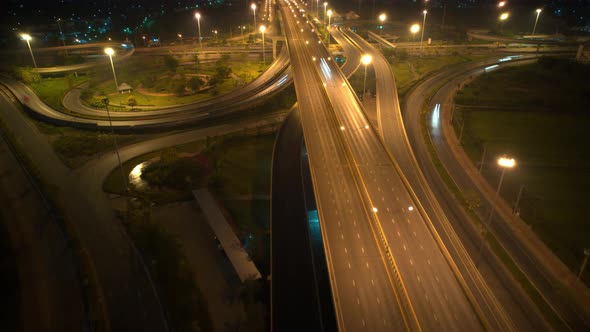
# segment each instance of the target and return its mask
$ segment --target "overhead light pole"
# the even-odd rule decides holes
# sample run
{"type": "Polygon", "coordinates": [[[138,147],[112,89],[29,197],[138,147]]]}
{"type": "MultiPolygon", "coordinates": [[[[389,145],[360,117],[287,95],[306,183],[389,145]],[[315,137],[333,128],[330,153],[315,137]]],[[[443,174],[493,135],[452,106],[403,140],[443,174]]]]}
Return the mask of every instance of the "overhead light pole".
{"type": "Polygon", "coordinates": [[[252,12],[253,10],[253,16],[254,24],[253,26],[255,30],[256,26],[256,5],[257,4],[253,3],[251,5],[252,12]]]}
{"type": "Polygon", "coordinates": [[[265,25],[261,25],[259,29],[262,35],[262,49],[263,61],[263,65],[265,65],[265,46],[264,35],[266,30],[266,26],[265,25]]]}
{"type": "MultiPolygon", "coordinates": [[[[516,162],[514,158],[510,158],[503,156],[498,159],[497,162],[498,166],[502,168],[502,170],[500,178],[496,192],[494,196],[489,214],[485,224],[484,232],[487,232],[491,224],[492,218],[496,209],[497,202],[501,189],[506,169],[511,169],[516,166],[516,162]]],[[[479,254],[481,256],[484,244],[485,236],[483,236],[479,254]]]]}
{"type": "Polygon", "coordinates": [[[63,47],[64,45],[64,50],[67,57],[67,49],[65,49],[66,45],[65,40],[65,38],[62,31],[60,22],[61,20],[61,18],[58,18],[57,21],[58,27],[60,34],[60,38],[62,41],[63,47]]]}
{"type": "Polygon", "coordinates": [[[421,37],[420,44],[420,50],[422,50],[423,41],[425,28],[426,17],[427,15],[427,10],[423,10],[423,21],[421,37]]]}
{"type": "Polygon", "coordinates": [[[200,22],[201,14],[197,12],[195,15],[196,20],[197,18],[198,28],[198,32],[199,46],[202,50],[202,42],[201,31],[200,22]]]}
{"type": "Polygon", "coordinates": [[[24,39],[27,43],[34,66],[37,71],[38,71],[38,68],[34,57],[30,43],[30,40],[33,38],[28,34],[21,34],[21,38],[24,39]]]}
{"type": "Polygon", "coordinates": [[[380,14],[378,18],[380,22],[380,34],[382,33],[384,21],[386,20],[386,15],[387,14],[384,13],[380,14]]]}
{"type": "Polygon", "coordinates": [[[323,20],[324,24],[326,24],[326,20],[325,19],[327,15],[327,8],[328,2],[324,2],[323,4],[324,8],[324,13],[323,20]]]}
{"type": "Polygon", "coordinates": [[[116,75],[113,61],[112,57],[114,53],[114,51],[113,49],[109,47],[110,48],[105,48],[104,52],[109,56],[110,61],[115,82],[116,88],[117,93],[118,91],[118,83],[116,75]]]}
{"type": "Polygon", "coordinates": [[[410,28],[410,32],[412,33],[412,42],[413,40],[414,42],[416,33],[420,31],[420,25],[416,23],[417,24],[413,24],[410,28]]]}
{"type": "Polygon", "coordinates": [[[369,54],[364,54],[361,58],[361,63],[364,65],[365,69],[364,74],[363,89],[362,93],[363,95],[363,97],[366,92],[366,88],[367,72],[367,67],[372,61],[372,56],[369,54]]]}
{"type": "Polygon", "coordinates": [[[509,18],[509,13],[507,12],[503,13],[502,13],[499,18],[500,22],[500,32],[504,31],[503,30],[503,22],[509,18]]]}
{"type": "Polygon", "coordinates": [[[333,12],[331,9],[327,11],[328,19],[328,25],[326,28],[326,42],[329,46],[330,40],[330,33],[331,17],[333,13],[333,12]]]}
{"type": "Polygon", "coordinates": [[[536,31],[536,29],[540,14],[542,11],[543,10],[539,8],[537,9],[536,10],[536,17],[532,33],[532,36],[534,36],[536,31]]]}

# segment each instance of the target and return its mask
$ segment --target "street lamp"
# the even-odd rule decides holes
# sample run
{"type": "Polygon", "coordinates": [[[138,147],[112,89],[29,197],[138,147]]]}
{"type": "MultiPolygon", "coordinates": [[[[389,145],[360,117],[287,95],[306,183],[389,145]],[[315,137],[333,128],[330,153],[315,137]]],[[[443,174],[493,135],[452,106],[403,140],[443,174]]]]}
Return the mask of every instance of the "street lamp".
{"type": "Polygon", "coordinates": [[[213,32],[215,37],[215,41],[219,40],[218,39],[217,34],[218,36],[218,30],[214,30],[211,32],[213,32]]]}
{"type": "Polygon", "coordinates": [[[381,14],[380,14],[378,18],[380,22],[380,32],[382,32],[383,28],[384,21],[386,20],[386,15],[387,14],[383,13],[381,14]]]}
{"type": "Polygon", "coordinates": [[[420,31],[420,25],[418,24],[413,24],[410,28],[410,32],[412,33],[413,37],[412,36],[412,40],[413,42],[415,38],[415,34],[419,31],[420,31]]]}
{"type": "Polygon", "coordinates": [[[319,17],[319,0],[316,0],[316,17],[319,17]]]}
{"type": "Polygon", "coordinates": [[[500,31],[504,30],[503,29],[503,22],[509,18],[509,13],[507,12],[505,12],[501,14],[499,18],[500,20],[500,31]]]}
{"type": "Polygon", "coordinates": [[[324,8],[324,14],[323,19],[325,25],[326,22],[325,20],[327,13],[326,11],[327,9],[328,2],[324,2],[323,4],[324,8]]]}
{"type": "Polygon", "coordinates": [[[506,1],[500,1],[497,6],[499,7],[497,8],[502,8],[506,5],[506,1]]]}
{"type": "Polygon", "coordinates": [[[422,46],[424,35],[425,27],[425,23],[427,14],[427,10],[423,10],[423,15],[424,15],[423,19],[423,23],[421,36],[420,45],[420,50],[422,50],[422,46]]]}
{"type": "Polygon", "coordinates": [[[106,53],[109,57],[111,65],[114,78],[116,87],[116,91],[118,91],[118,84],[116,75],[112,58],[114,51],[113,49],[109,47],[104,49],[105,55],[106,53]]]}
{"type": "MultiPolygon", "coordinates": [[[[60,33],[60,38],[64,47],[65,48],[66,44],[65,43],[65,39],[63,35],[63,33],[61,27],[61,23],[60,25],[61,18],[58,18],[57,21],[58,26],[60,33]]],[[[67,52],[67,50],[68,49],[64,49],[65,53],[66,57],[68,55],[67,52]]]]}
{"type": "Polygon", "coordinates": [[[329,44],[330,42],[330,30],[329,32],[331,21],[332,11],[331,9],[327,11],[328,19],[328,26],[326,28],[326,43],[329,44]]]}
{"type": "Polygon", "coordinates": [[[109,99],[105,97],[103,100],[106,109],[112,136],[118,161],[119,168],[121,173],[122,179],[124,186],[123,186],[127,192],[129,190],[128,185],[125,174],[123,170],[117,142],[116,136],[114,132],[114,128],[113,128],[108,105],[109,105],[109,99]]]}
{"type": "Polygon", "coordinates": [[[536,31],[536,27],[539,19],[540,14],[542,11],[543,10],[539,8],[537,9],[536,10],[536,17],[533,29],[532,36],[534,36],[536,31]]]}
{"type": "MultiPolygon", "coordinates": [[[[493,215],[495,211],[498,197],[501,190],[506,169],[510,169],[516,167],[516,162],[514,158],[509,158],[504,156],[497,159],[497,163],[502,169],[502,171],[498,185],[497,190],[493,199],[491,209],[486,222],[486,228],[484,229],[484,233],[490,227],[493,215]]],[[[479,255],[481,256],[483,248],[485,237],[482,237],[482,242],[480,246],[480,250],[479,255]]]]}
{"type": "Polygon", "coordinates": [[[255,29],[256,25],[256,13],[255,15],[256,9],[256,4],[254,3],[251,4],[251,9],[253,10],[253,14],[254,24],[253,26],[255,29]]]}
{"type": "Polygon", "coordinates": [[[180,42],[182,46],[183,44],[182,34],[179,34],[177,35],[180,41],[180,42]]]}
{"type": "Polygon", "coordinates": [[[361,62],[365,67],[364,75],[363,92],[362,90],[363,96],[364,96],[366,89],[367,70],[367,66],[372,63],[372,56],[369,54],[364,54],[361,58],[361,62]]]}
{"type": "Polygon", "coordinates": [[[202,44],[201,31],[200,22],[201,14],[197,12],[195,15],[196,20],[197,18],[198,26],[198,30],[199,46],[202,50],[202,44]]]}
{"type": "Polygon", "coordinates": [[[263,65],[265,65],[265,47],[264,38],[264,34],[266,30],[266,26],[265,25],[261,25],[259,29],[262,35],[262,47],[263,61],[263,65]]]}
{"type": "Polygon", "coordinates": [[[38,70],[37,66],[32,50],[30,43],[30,40],[33,38],[28,34],[21,34],[21,38],[25,40],[27,43],[34,66],[36,70],[38,70]]]}

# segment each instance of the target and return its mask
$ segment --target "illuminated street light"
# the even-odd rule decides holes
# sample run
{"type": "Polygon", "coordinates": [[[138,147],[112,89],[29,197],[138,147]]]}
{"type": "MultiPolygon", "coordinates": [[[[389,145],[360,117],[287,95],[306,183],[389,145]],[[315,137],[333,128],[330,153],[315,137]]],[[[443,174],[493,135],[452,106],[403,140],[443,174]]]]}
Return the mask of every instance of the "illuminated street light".
{"type": "Polygon", "coordinates": [[[201,31],[200,22],[201,14],[197,12],[195,15],[196,20],[197,18],[198,26],[198,30],[199,46],[202,50],[202,42],[201,31]]]}
{"type": "Polygon", "coordinates": [[[323,4],[324,8],[324,14],[323,18],[324,24],[326,23],[325,19],[327,15],[327,10],[326,12],[327,8],[328,2],[324,2],[323,4]]]}
{"type": "Polygon", "coordinates": [[[506,1],[500,1],[497,6],[499,7],[497,8],[502,8],[506,5],[506,1]]]}
{"type": "Polygon", "coordinates": [[[413,40],[415,39],[415,35],[419,30],[420,32],[420,25],[418,24],[413,24],[410,28],[410,32],[411,32],[413,36],[412,39],[413,40]]]}
{"type": "Polygon", "coordinates": [[[265,50],[264,35],[266,30],[266,26],[265,25],[261,25],[259,29],[262,35],[262,47],[263,61],[263,65],[265,65],[265,50]]]}
{"type": "Polygon", "coordinates": [[[386,15],[387,14],[384,13],[380,14],[378,18],[380,22],[380,33],[382,33],[384,21],[386,20],[386,15]]]}
{"type": "Polygon", "coordinates": [[[536,17],[533,29],[532,36],[534,36],[536,31],[536,29],[540,14],[542,11],[543,10],[539,8],[537,9],[536,10],[536,17]]]}
{"type": "Polygon", "coordinates": [[[366,91],[366,87],[367,71],[367,67],[372,61],[372,56],[369,54],[364,54],[361,58],[361,62],[365,67],[364,77],[363,92],[363,97],[366,91]]]}
{"type": "Polygon", "coordinates": [[[427,10],[423,10],[423,22],[421,38],[420,43],[420,50],[422,50],[422,46],[424,35],[425,27],[425,23],[427,14],[427,10]]]}
{"type": "Polygon", "coordinates": [[[330,33],[330,26],[331,22],[332,10],[328,10],[327,12],[328,18],[328,26],[326,28],[326,43],[329,44],[330,42],[330,37],[329,39],[330,33]]]}
{"type": "MultiPolygon", "coordinates": [[[[57,21],[58,26],[60,33],[60,38],[64,47],[65,48],[66,45],[64,36],[62,31],[60,21],[61,23],[61,18],[58,18],[57,21]]],[[[64,48],[65,53],[66,57],[68,54],[67,49],[65,49],[64,48]]]]}
{"type": "Polygon", "coordinates": [[[251,6],[251,8],[253,12],[253,16],[254,24],[253,26],[255,29],[256,25],[256,9],[257,7],[255,3],[252,3],[251,6]]]}
{"type": "MultiPolygon", "coordinates": [[[[490,227],[493,215],[496,209],[496,205],[501,189],[506,169],[510,169],[516,167],[516,162],[514,158],[509,158],[505,156],[501,156],[497,161],[498,166],[502,168],[501,174],[496,193],[492,202],[491,209],[486,222],[486,228],[483,230],[486,231],[490,227]]],[[[486,237],[482,237],[482,242],[480,248],[480,255],[481,255],[485,238],[486,237]]]]}
{"type": "Polygon", "coordinates": [[[37,66],[32,50],[30,43],[30,40],[33,38],[28,34],[21,34],[21,38],[25,40],[27,43],[34,66],[36,70],[38,69],[37,66]]]}
{"type": "Polygon", "coordinates": [[[183,44],[182,34],[179,34],[177,35],[180,41],[180,42],[182,46],[183,44]]]}
{"type": "Polygon", "coordinates": [[[499,18],[500,22],[500,31],[504,30],[503,29],[503,22],[509,18],[509,13],[507,12],[505,12],[501,14],[499,18]]]}
{"type": "Polygon", "coordinates": [[[114,54],[115,53],[113,49],[109,47],[104,49],[105,55],[106,53],[109,57],[111,65],[114,78],[116,87],[116,91],[118,91],[118,84],[116,75],[113,62],[112,57],[114,54]]]}
{"type": "MultiPolygon", "coordinates": [[[[125,174],[123,170],[121,161],[117,142],[112,123],[108,106],[109,102],[108,98],[104,98],[103,101],[105,105],[109,122],[110,127],[113,138],[119,166],[121,172],[122,180],[123,180],[125,189],[128,190],[127,182],[125,176],[125,174]]],[[[112,57],[115,53],[113,49],[109,47],[104,49],[104,51],[109,57],[116,86],[116,90],[118,93],[118,84],[113,62],[112,57]]]]}

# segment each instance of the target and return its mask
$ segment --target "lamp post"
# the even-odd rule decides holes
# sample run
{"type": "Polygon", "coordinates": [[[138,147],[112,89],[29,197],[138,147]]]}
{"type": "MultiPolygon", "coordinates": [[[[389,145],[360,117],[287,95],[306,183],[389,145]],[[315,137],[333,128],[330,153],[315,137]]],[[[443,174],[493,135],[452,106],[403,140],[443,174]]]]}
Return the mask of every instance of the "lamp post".
{"type": "Polygon", "coordinates": [[[536,10],[536,17],[532,33],[532,36],[534,36],[536,31],[536,29],[540,14],[542,11],[543,10],[539,8],[537,9],[536,10]]]}
{"type": "Polygon", "coordinates": [[[116,137],[112,123],[108,106],[109,104],[109,99],[105,97],[103,100],[106,109],[112,136],[118,161],[118,165],[121,173],[123,184],[124,189],[125,187],[125,191],[129,191],[128,185],[124,171],[122,167],[122,165],[116,137]]]}
{"type": "Polygon", "coordinates": [[[182,46],[183,44],[182,34],[179,34],[177,35],[180,41],[180,42],[182,46]]]}
{"type": "Polygon", "coordinates": [[[218,37],[218,30],[214,30],[213,29],[212,33],[213,31],[215,38],[216,43],[218,39],[217,35],[218,37]]]}
{"type": "Polygon", "coordinates": [[[264,35],[266,30],[266,26],[265,25],[261,25],[259,29],[262,35],[262,49],[263,61],[263,65],[265,65],[265,50],[264,35]]]}
{"type": "Polygon", "coordinates": [[[319,0],[316,0],[316,17],[319,17],[319,0]]]}
{"type": "Polygon", "coordinates": [[[30,40],[33,38],[28,34],[22,34],[21,36],[27,43],[34,66],[36,70],[38,70],[37,66],[32,50],[30,43],[30,40]]]}
{"type": "Polygon", "coordinates": [[[423,10],[423,21],[421,37],[420,44],[420,50],[422,50],[423,38],[424,38],[425,24],[427,14],[427,10],[423,10]]]}
{"type": "Polygon", "coordinates": [[[384,21],[386,20],[386,15],[387,14],[384,13],[380,14],[378,18],[380,22],[380,34],[382,33],[384,21]]]}
{"type": "MultiPolygon", "coordinates": [[[[63,35],[63,33],[61,27],[61,23],[60,25],[61,18],[58,18],[57,20],[58,28],[60,32],[60,38],[64,47],[65,48],[66,44],[65,43],[65,39],[63,35]]],[[[67,49],[65,49],[64,48],[65,54],[67,57],[67,49]]]]}
{"type": "MultiPolygon", "coordinates": [[[[500,179],[498,185],[497,190],[494,196],[489,214],[485,224],[486,226],[484,232],[490,227],[493,215],[496,209],[496,205],[501,189],[506,169],[510,169],[516,166],[516,162],[514,158],[509,158],[505,156],[498,158],[497,163],[502,169],[500,179]]],[[[485,237],[486,236],[482,237],[482,242],[480,246],[480,257],[482,253],[485,237]]]]}
{"type": "Polygon", "coordinates": [[[197,18],[198,26],[198,32],[199,46],[202,50],[202,42],[201,33],[200,20],[201,16],[200,13],[197,12],[195,15],[196,20],[197,18]]]}
{"type": "Polygon", "coordinates": [[[330,29],[331,19],[332,13],[333,13],[331,9],[327,11],[328,19],[328,26],[326,28],[326,42],[329,46],[330,40],[330,29]]]}
{"type": "Polygon", "coordinates": [[[323,19],[325,25],[326,21],[325,19],[327,15],[327,8],[328,2],[324,2],[323,4],[324,8],[324,14],[323,19]]]}
{"type": "Polygon", "coordinates": [[[508,19],[509,15],[509,13],[507,12],[503,13],[502,13],[499,18],[500,22],[500,32],[504,31],[503,30],[503,22],[508,19]]]}
{"type": "Polygon", "coordinates": [[[113,53],[114,55],[114,51],[113,49],[109,47],[110,48],[105,48],[104,52],[109,56],[110,61],[114,78],[116,87],[116,91],[118,91],[118,83],[116,75],[112,58],[113,53]]]}
{"type": "Polygon", "coordinates": [[[256,24],[256,4],[254,3],[251,4],[251,8],[253,11],[253,16],[254,24],[253,26],[255,30],[256,24]]]}
{"type": "Polygon", "coordinates": [[[419,24],[413,24],[410,28],[410,32],[411,32],[413,36],[412,37],[412,41],[416,40],[415,39],[415,36],[418,31],[420,31],[420,27],[419,24]]]}
{"type": "Polygon", "coordinates": [[[367,67],[372,61],[372,56],[369,54],[364,54],[361,58],[361,63],[365,66],[364,77],[363,89],[362,93],[364,97],[364,95],[366,91],[366,87],[367,71],[367,67]]]}

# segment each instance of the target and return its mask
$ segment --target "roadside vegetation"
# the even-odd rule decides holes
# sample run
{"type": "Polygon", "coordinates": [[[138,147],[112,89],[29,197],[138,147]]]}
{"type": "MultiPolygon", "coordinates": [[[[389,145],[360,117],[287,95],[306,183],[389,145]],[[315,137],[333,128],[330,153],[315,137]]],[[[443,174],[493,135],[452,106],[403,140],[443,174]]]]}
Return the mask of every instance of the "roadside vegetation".
{"type": "Polygon", "coordinates": [[[21,74],[21,79],[30,86],[41,99],[50,106],[55,109],[62,112],[66,111],[62,104],[62,100],[66,93],[73,88],[78,85],[87,81],[91,78],[86,75],[80,75],[76,76],[72,74],[68,74],[60,77],[46,77],[42,79],[33,77],[27,78],[28,74],[21,74]]]}
{"type": "Polygon", "coordinates": [[[103,98],[109,98],[110,104],[118,109],[136,110],[144,107],[146,111],[155,106],[164,106],[188,104],[224,94],[255,79],[265,68],[261,62],[255,61],[232,61],[227,54],[215,61],[205,61],[195,54],[187,55],[170,53],[162,57],[146,56],[137,55],[130,59],[116,64],[118,84],[126,83],[134,90],[130,93],[119,94],[115,89],[115,85],[111,72],[105,71],[97,74],[82,92],[81,99],[93,107],[104,107],[103,98]]]}
{"type": "MultiPolygon", "coordinates": [[[[497,184],[500,173],[495,164],[495,159],[504,153],[517,159],[517,167],[506,172],[501,194],[506,201],[514,204],[521,186],[524,186],[519,206],[520,216],[563,261],[576,274],[584,257],[583,252],[590,234],[585,210],[586,198],[590,196],[590,180],[587,175],[590,164],[590,155],[585,139],[585,124],[590,120],[589,105],[590,87],[587,83],[590,67],[567,60],[547,58],[542,58],[537,63],[515,67],[509,67],[481,76],[461,90],[456,97],[454,124],[457,135],[461,136],[465,150],[475,164],[479,164],[485,149],[485,158],[482,173],[492,184],[497,184]]],[[[584,280],[587,284],[590,280],[587,273],[584,280]]]]}

